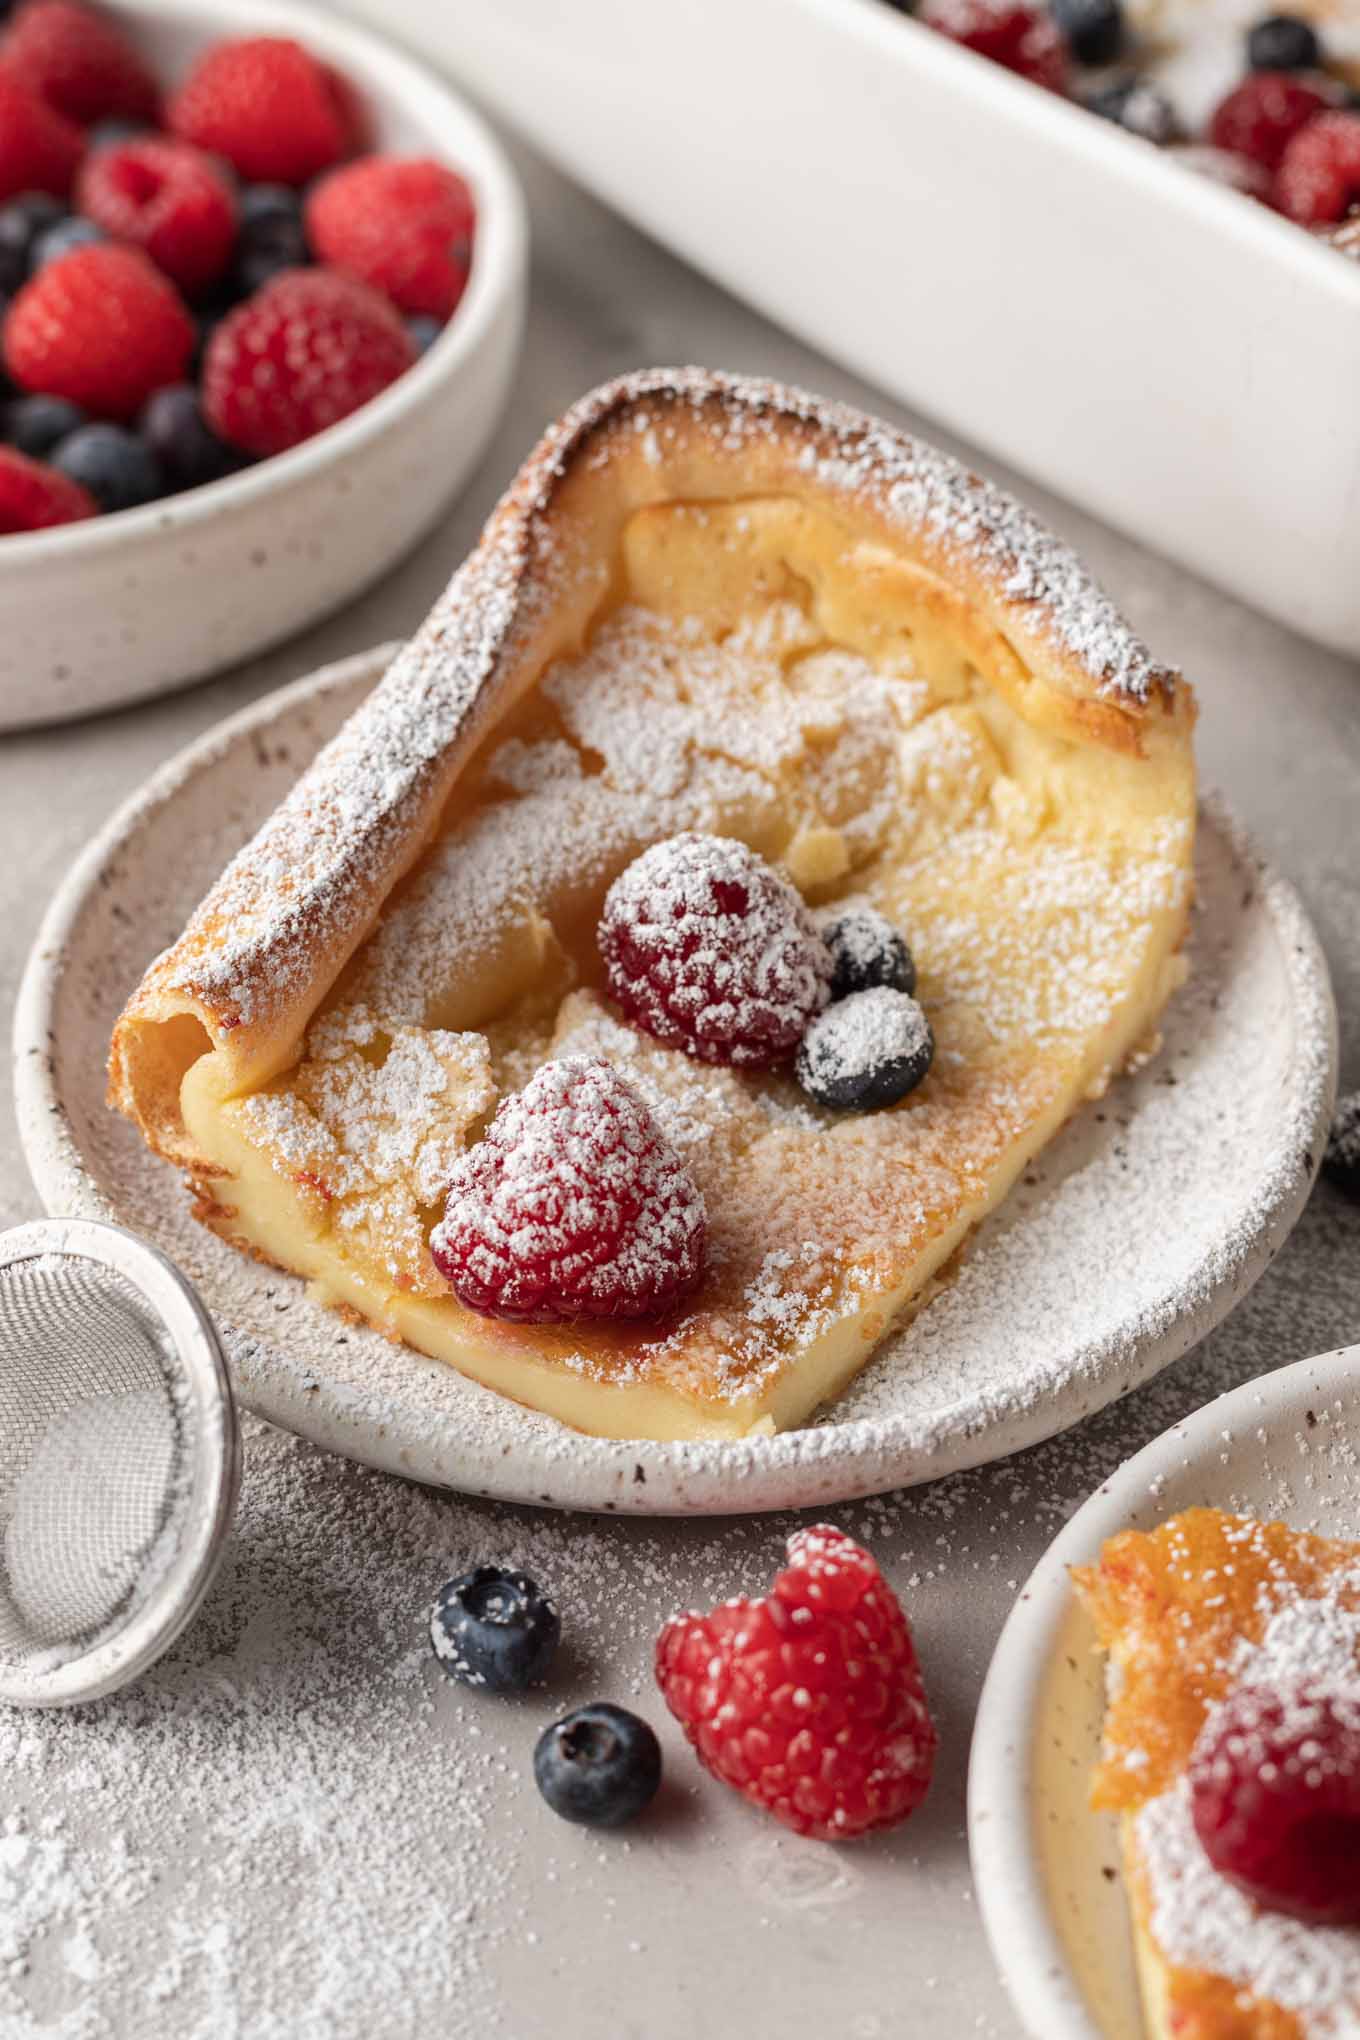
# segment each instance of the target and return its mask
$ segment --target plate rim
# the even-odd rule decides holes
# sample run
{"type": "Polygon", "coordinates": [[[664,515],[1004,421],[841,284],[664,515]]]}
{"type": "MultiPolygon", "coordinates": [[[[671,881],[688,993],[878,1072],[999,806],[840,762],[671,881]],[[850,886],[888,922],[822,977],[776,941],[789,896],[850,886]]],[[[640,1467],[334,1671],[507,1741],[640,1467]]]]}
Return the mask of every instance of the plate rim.
{"type": "MultiPolygon", "coordinates": [[[[772,1438],[694,1443],[603,1439],[579,1434],[575,1480],[545,1454],[510,1479],[500,1453],[485,1458],[480,1480],[433,1472],[386,1432],[368,1434],[342,1402],[330,1412],[313,1397],[237,1392],[243,1405],[277,1425],[389,1472],[512,1502],[647,1516],[742,1513],[841,1502],[967,1470],[1047,1439],[1137,1387],[1182,1356],[1235,1306],[1278,1253],[1310,1194],[1335,1100],[1338,1020],[1325,955],[1297,890],[1261,854],[1220,794],[1201,789],[1200,810],[1256,875],[1258,900],[1272,922],[1296,1015],[1311,1006],[1319,1013],[1327,1051],[1314,1071],[1296,1060],[1281,1114],[1312,1168],[1293,1169],[1219,1242],[1214,1283],[1194,1314],[1182,1309],[1130,1354],[1111,1336],[1093,1345],[1069,1384],[1084,1400],[1080,1418],[1063,1419],[1064,1396],[1035,1397],[999,1426],[969,1422],[965,1411],[946,1442],[911,1434],[906,1416],[852,1418],[840,1426],[788,1430],[772,1438]]],[[[106,868],[146,819],[243,739],[295,709],[379,677],[397,647],[390,642],[334,660],[255,700],[193,738],[122,801],[69,868],[48,905],[21,977],[13,1024],[14,1090],[21,1144],[34,1185],[47,1211],[120,1219],[87,1172],[55,1081],[50,1050],[67,940],[106,868]]],[[[250,1337],[224,1322],[219,1327],[230,1350],[250,1337]]]]}
{"type": "Polygon", "coordinates": [[[979,1909],[994,1961],[1024,2030],[1036,2040],[1107,2040],[1085,2001],[1056,1927],[1033,1840],[1034,1806],[1030,1788],[1041,1695],[1057,1641],[1073,1607],[1069,1567],[1092,1559],[1106,1539],[1128,1526],[1171,1461],[1221,1457],[1223,1432],[1240,1415],[1251,1431],[1277,1420],[1306,1379],[1314,1396],[1343,1381],[1352,1389],[1360,1342],[1309,1356],[1236,1385],[1182,1418],[1139,1450],[1091,1493],[1050,1543],[1018,1593],[989,1662],[974,1723],[967,1778],[968,1843],[979,1909]]]}

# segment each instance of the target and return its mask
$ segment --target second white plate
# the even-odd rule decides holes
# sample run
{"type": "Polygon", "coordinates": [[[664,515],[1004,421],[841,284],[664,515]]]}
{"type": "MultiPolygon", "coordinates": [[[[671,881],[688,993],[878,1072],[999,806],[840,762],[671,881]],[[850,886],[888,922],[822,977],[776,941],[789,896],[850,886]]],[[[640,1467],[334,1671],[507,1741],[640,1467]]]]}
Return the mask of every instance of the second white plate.
{"type": "Polygon", "coordinates": [[[1024,2027],[1037,2040],[1143,2040],[1144,2030],[1128,1923],[1115,1818],[1091,1812],[1087,1800],[1104,1718],[1104,1665],[1089,1618],[1072,1593],[1068,1567],[1094,1562],[1105,1539],[1127,1527],[1147,1530],[1187,1507],[1212,1506],[1350,1539],[1360,1536],[1360,1432],[1355,1405],[1360,1346],[1353,1346],[1247,1382],[1165,1433],[1127,1463],[1072,1518],[1024,1586],[992,1659],[977,1718],[969,1776],[969,1834],[975,1881],[990,1942],[1024,2027]]]}
{"type": "Polygon", "coordinates": [[[1071,1425],[1174,1361],[1224,1316],[1277,1252],[1309,1193],[1334,1093],[1335,1019],[1324,959],[1293,889],[1262,865],[1220,808],[1202,812],[1191,983],[1169,1010],[1161,1055],[1074,1119],[978,1235],[958,1277],[909,1328],[886,1341],[849,1393],[809,1428],[742,1444],[677,1445],[584,1438],[307,1301],[302,1284],[236,1254],[194,1222],[182,1183],[104,1103],[107,1044],[118,1009],[150,959],[174,939],[197,900],[383,668],[384,648],[313,675],[228,721],[169,764],[119,812],[71,872],[49,912],[22,989],[15,1028],[20,1126],[34,1179],[50,1211],[122,1222],[155,1242],[195,1280],[224,1335],[241,1400],[265,1417],[344,1454],[426,1482],[518,1501],[649,1514],[696,1514],[821,1505],[936,1477],[1003,1456],[1071,1425]]]}

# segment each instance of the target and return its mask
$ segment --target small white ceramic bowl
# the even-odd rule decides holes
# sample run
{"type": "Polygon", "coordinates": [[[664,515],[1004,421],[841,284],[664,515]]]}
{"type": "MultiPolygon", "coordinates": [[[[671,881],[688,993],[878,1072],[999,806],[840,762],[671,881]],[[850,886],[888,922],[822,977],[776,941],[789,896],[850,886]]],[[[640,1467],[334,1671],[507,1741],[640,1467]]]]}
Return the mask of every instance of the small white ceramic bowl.
{"type": "Polygon", "coordinates": [[[1190,1506],[1214,1506],[1349,1539],[1360,1525],[1360,1463],[1355,1393],[1360,1346],[1351,1346],[1249,1381],[1174,1426],[1125,1464],[1074,1515],[1030,1576],[1003,1630],[984,1685],[974,1733],[969,1776],[969,1840],[976,1888],[988,1938],[1024,2031],[1035,2040],[1142,2040],[1145,2033],[1122,1879],[1110,1874],[1121,1860],[1116,1817],[1089,1808],[1090,1777],[1100,1752],[1105,1700],[1104,1659],[1095,1646],[1095,1628],[1071,1589],[1069,1567],[1095,1561],[1105,1540],[1125,1528],[1148,1529],[1190,1506]]]}
{"type": "Polygon", "coordinates": [[[523,201],[507,158],[483,122],[445,85],[368,33],[306,8],[270,0],[140,0],[115,8],[165,81],[181,78],[197,51],[223,35],[290,34],[356,83],[369,111],[375,148],[438,156],[466,175],[476,197],[478,225],[470,283],[449,325],[424,357],[376,399],[313,440],[229,479],[140,508],[37,534],[0,538],[0,729],[77,716],[135,700],[205,676],[276,643],[344,603],[382,575],[425,531],[482,455],[508,394],[523,314],[527,242],[523,201]]]}

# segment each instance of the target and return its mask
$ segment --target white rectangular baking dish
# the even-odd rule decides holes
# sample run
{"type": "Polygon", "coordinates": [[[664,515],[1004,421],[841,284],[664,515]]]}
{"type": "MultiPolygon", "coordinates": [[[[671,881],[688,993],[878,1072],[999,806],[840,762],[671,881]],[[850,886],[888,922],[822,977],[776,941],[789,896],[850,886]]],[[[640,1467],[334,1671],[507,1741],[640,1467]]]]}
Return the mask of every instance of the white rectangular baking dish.
{"type": "Polygon", "coordinates": [[[1360,266],[1108,124],[951,44],[876,0],[439,0],[345,0],[345,4],[444,64],[596,193],[721,282],[839,361],[1111,523],[1325,645],[1360,654],[1360,266]]]}

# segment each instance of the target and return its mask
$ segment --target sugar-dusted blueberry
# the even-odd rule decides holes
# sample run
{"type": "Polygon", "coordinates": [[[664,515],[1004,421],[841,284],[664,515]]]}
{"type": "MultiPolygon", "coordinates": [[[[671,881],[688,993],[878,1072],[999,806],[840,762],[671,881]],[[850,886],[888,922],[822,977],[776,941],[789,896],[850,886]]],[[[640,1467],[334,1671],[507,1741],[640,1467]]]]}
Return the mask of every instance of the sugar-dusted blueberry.
{"type": "Polygon", "coordinates": [[[1298,16],[1287,14],[1277,14],[1266,17],[1251,27],[1247,36],[1248,64],[1253,71],[1293,71],[1318,69],[1324,60],[1317,31],[1310,22],[1298,16]]]}
{"type": "Polygon", "coordinates": [[[1085,98],[1084,103],[1088,110],[1119,125],[1128,132],[1159,146],[1165,146],[1177,139],[1180,131],[1178,119],[1170,101],[1159,89],[1140,77],[1128,76],[1119,79],[1085,98]]]}
{"type": "Polygon", "coordinates": [[[854,901],[828,910],[819,920],[819,931],[831,954],[833,966],[831,997],[835,1001],[879,985],[912,994],[916,985],[915,963],[906,940],[890,921],[867,902],[854,901]]]}
{"type": "Polygon", "coordinates": [[[484,1564],[450,1580],[440,1589],[430,1616],[431,1645],[445,1673],[456,1681],[495,1692],[516,1692],[544,1681],[560,1637],[560,1620],[552,1602],[526,1573],[484,1564]]]}
{"type": "Polygon", "coordinates": [[[45,459],[59,443],[86,423],[86,414],[76,405],[62,398],[43,395],[27,395],[16,398],[5,407],[3,415],[3,438],[20,451],[36,459],[45,459]]]}
{"type": "Polygon", "coordinates": [[[656,1734],[644,1720],[624,1709],[602,1701],[578,1709],[544,1730],[534,1750],[534,1772],[539,1791],[551,1809],[566,1821],[590,1827],[612,1828],[634,1818],[651,1802],[661,1782],[662,1754],[656,1734]]]}
{"type": "Polygon", "coordinates": [[[35,271],[81,247],[96,245],[109,239],[105,231],[93,221],[76,215],[70,215],[49,226],[37,236],[31,249],[30,268],[35,271]]]}
{"type": "Polygon", "coordinates": [[[1121,0],[1050,0],[1050,11],[1059,28],[1064,32],[1074,55],[1081,64],[1094,66],[1112,63],[1120,53],[1124,38],[1124,18],[1121,0]]]}
{"type": "Polygon", "coordinates": [[[798,1054],[796,1069],[799,1084],[816,1101],[835,1110],[873,1110],[895,1104],[916,1088],[928,1073],[934,1054],[933,1034],[923,1009],[913,997],[886,986],[854,993],[830,1006],[808,1028],[798,1054]]]}
{"type": "Polygon", "coordinates": [[[119,425],[100,422],[84,425],[60,443],[51,456],[53,466],[88,490],[106,513],[129,509],[152,500],[164,493],[164,478],[153,452],[139,436],[119,425]]]}
{"type": "Polygon", "coordinates": [[[406,321],[407,330],[419,354],[425,354],[438,338],[443,326],[440,320],[430,315],[421,314],[408,317],[406,321]]]}
{"type": "Polygon", "coordinates": [[[167,480],[179,490],[191,489],[223,478],[242,467],[242,458],[213,434],[202,417],[197,390],[190,384],[167,386],[150,397],[139,422],[140,433],[155,456],[167,480]]]}
{"type": "Polygon", "coordinates": [[[15,198],[0,206],[0,291],[10,295],[18,290],[29,274],[32,249],[37,237],[66,217],[66,210],[61,201],[45,193],[28,193],[15,198]]]}
{"type": "Polygon", "coordinates": [[[1353,1200],[1360,1203],[1360,1090],[1350,1093],[1339,1100],[1324,1154],[1323,1169],[1327,1178],[1353,1200]]]}

